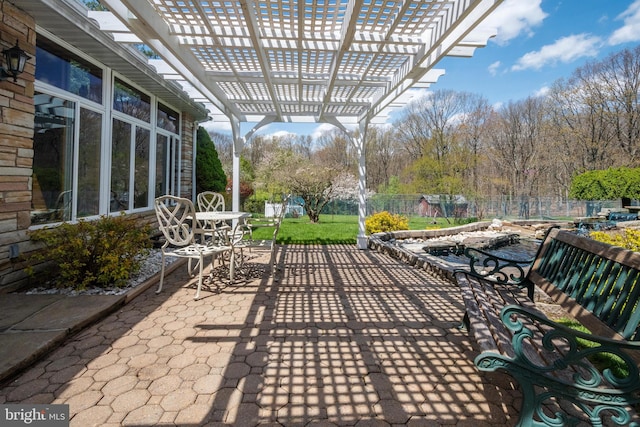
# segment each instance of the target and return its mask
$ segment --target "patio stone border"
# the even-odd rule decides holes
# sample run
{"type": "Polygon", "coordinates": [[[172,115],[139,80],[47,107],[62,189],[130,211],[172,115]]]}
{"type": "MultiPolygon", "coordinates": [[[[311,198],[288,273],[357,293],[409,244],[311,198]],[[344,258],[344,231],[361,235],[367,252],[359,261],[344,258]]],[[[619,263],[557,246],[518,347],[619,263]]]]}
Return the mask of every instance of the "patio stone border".
{"type": "Polygon", "coordinates": [[[410,238],[419,239],[426,239],[446,236],[463,232],[469,232],[486,230],[491,223],[490,221],[483,221],[449,228],[416,230],[406,230],[376,233],[369,236],[368,243],[369,249],[375,250],[388,255],[409,265],[423,269],[444,278],[448,280],[453,280],[453,268],[437,257],[426,253],[419,255],[400,246],[396,245],[396,241],[410,238]]]}
{"type": "MultiPolygon", "coordinates": [[[[427,239],[451,235],[466,232],[482,231],[487,229],[492,223],[492,221],[482,221],[453,227],[437,229],[413,230],[405,230],[389,232],[381,232],[370,235],[368,239],[368,248],[388,255],[407,264],[417,268],[421,268],[447,280],[453,281],[453,274],[454,268],[440,258],[426,253],[419,255],[411,251],[397,245],[396,241],[410,238],[421,239],[427,239]]],[[[520,220],[514,221],[504,221],[515,226],[533,226],[537,224],[544,224],[566,226],[570,225],[565,221],[520,220]]]]}

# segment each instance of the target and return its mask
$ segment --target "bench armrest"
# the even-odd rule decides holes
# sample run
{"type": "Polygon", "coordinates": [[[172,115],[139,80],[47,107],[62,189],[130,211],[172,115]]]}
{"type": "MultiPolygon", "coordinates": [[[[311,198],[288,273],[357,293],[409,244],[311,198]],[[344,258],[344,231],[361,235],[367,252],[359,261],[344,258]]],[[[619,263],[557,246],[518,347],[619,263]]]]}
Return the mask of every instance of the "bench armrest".
{"type": "Polygon", "coordinates": [[[533,263],[533,259],[527,260],[517,260],[500,257],[479,249],[470,247],[465,249],[464,253],[469,259],[469,273],[474,276],[502,284],[522,284],[526,278],[526,269],[533,263]]]}
{"type": "Polygon", "coordinates": [[[514,360],[519,365],[546,375],[568,370],[574,372],[569,379],[570,385],[591,392],[610,388],[629,391],[640,389],[640,372],[633,358],[628,352],[640,350],[640,342],[618,340],[582,332],[553,321],[529,308],[515,305],[508,305],[502,309],[501,318],[506,327],[513,332],[512,345],[515,352],[514,360]],[[618,362],[629,374],[624,377],[617,376],[609,368],[600,370],[592,365],[594,358],[604,354],[619,358],[618,362]],[[543,348],[552,355],[544,358],[554,361],[547,366],[540,366],[539,361],[532,361],[526,349],[529,340],[540,342],[543,348]]]}

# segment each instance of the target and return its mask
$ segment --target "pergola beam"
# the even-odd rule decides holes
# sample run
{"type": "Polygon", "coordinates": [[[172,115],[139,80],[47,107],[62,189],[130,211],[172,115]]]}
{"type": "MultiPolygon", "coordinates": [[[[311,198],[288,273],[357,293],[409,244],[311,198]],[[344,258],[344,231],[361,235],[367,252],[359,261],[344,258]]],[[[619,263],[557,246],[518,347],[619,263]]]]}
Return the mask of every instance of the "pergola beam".
{"type": "MultiPolygon", "coordinates": [[[[231,122],[234,138],[233,179],[239,179],[239,150],[256,129],[274,121],[291,122],[297,121],[335,124],[346,132],[359,150],[361,199],[360,216],[365,213],[364,162],[364,135],[368,125],[385,119],[390,109],[401,108],[414,96],[414,88],[429,88],[445,71],[435,69],[435,65],[446,56],[470,57],[478,47],[483,47],[494,33],[491,29],[477,30],[478,25],[500,4],[502,0],[425,0],[373,3],[362,0],[337,0],[329,2],[298,2],[290,0],[236,0],[225,2],[206,0],[178,2],[174,0],[102,0],[123,25],[104,19],[103,28],[120,40],[131,42],[138,38],[148,45],[167,63],[167,68],[153,60],[160,73],[183,86],[194,98],[207,101],[215,118],[223,114],[231,122]],[[258,124],[246,135],[239,134],[242,121],[258,124]]],[[[238,209],[239,198],[234,187],[233,208],[238,209]]]]}
{"type": "Polygon", "coordinates": [[[223,112],[240,116],[232,104],[225,102],[226,96],[223,92],[205,83],[206,77],[202,66],[190,52],[186,53],[184,47],[180,45],[176,37],[171,35],[168,27],[158,14],[154,11],[146,1],[132,0],[101,0],[111,11],[122,20],[124,24],[143,40],[159,55],[173,67],[180,70],[185,80],[202,93],[209,101],[223,112]]]}

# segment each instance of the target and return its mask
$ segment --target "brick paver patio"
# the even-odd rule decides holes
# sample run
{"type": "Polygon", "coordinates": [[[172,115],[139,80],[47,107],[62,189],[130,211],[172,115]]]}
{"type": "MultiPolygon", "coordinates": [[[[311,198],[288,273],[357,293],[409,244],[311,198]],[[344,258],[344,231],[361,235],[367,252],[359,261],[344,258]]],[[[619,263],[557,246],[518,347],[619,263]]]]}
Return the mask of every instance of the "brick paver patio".
{"type": "MultiPolygon", "coordinates": [[[[72,426],[146,426],[163,425],[202,426],[313,425],[324,426],[506,426],[513,425],[519,396],[505,375],[480,373],[473,365],[474,350],[467,334],[457,329],[464,309],[456,285],[374,251],[362,251],[351,245],[313,246],[284,245],[279,252],[279,269],[274,279],[258,274],[252,279],[202,293],[203,299],[194,302],[194,282],[182,267],[170,275],[160,296],[151,288],[115,313],[79,333],[10,383],[0,389],[0,403],[69,403],[72,426]]],[[[262,257],[251,262],[267,261],[262,257]]],[[[253,264],[259,273],[261,265],[253,264]]]]}

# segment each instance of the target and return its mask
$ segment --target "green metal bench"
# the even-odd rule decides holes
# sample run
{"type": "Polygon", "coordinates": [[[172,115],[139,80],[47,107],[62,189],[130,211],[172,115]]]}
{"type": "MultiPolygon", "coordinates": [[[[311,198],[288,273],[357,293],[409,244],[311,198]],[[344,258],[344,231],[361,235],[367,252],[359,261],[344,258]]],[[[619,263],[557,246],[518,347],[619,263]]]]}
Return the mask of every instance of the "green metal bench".
{"type": "Polygon", "coordinates": [[[523,396],[518,426],[613,425],[640,425],[636,409],[640,399],[640,351],[640,310],[637,305],[640,297],[640,254],[578,236],[566,230],[551,229],[547,233],[534,259],[529,261],[513,261],[491,255],[477,249],[469,249],[465,252],[470,259],[470,271],[455,271],[455,277],[460,287],[466,308],[464,323],[472,332],[481,352],[475,359],[476,366],[483,371],[505,370],[519,382],[523,396]],[[536,286],[541,289],[592,333],[582,333],[548,319],[532,302],[536,286]],[[606,369],[594,358],[597,354],[617,357],[627,373],[606,369]],[[586,340],[594,347],[585,347],[586,340]]]}

